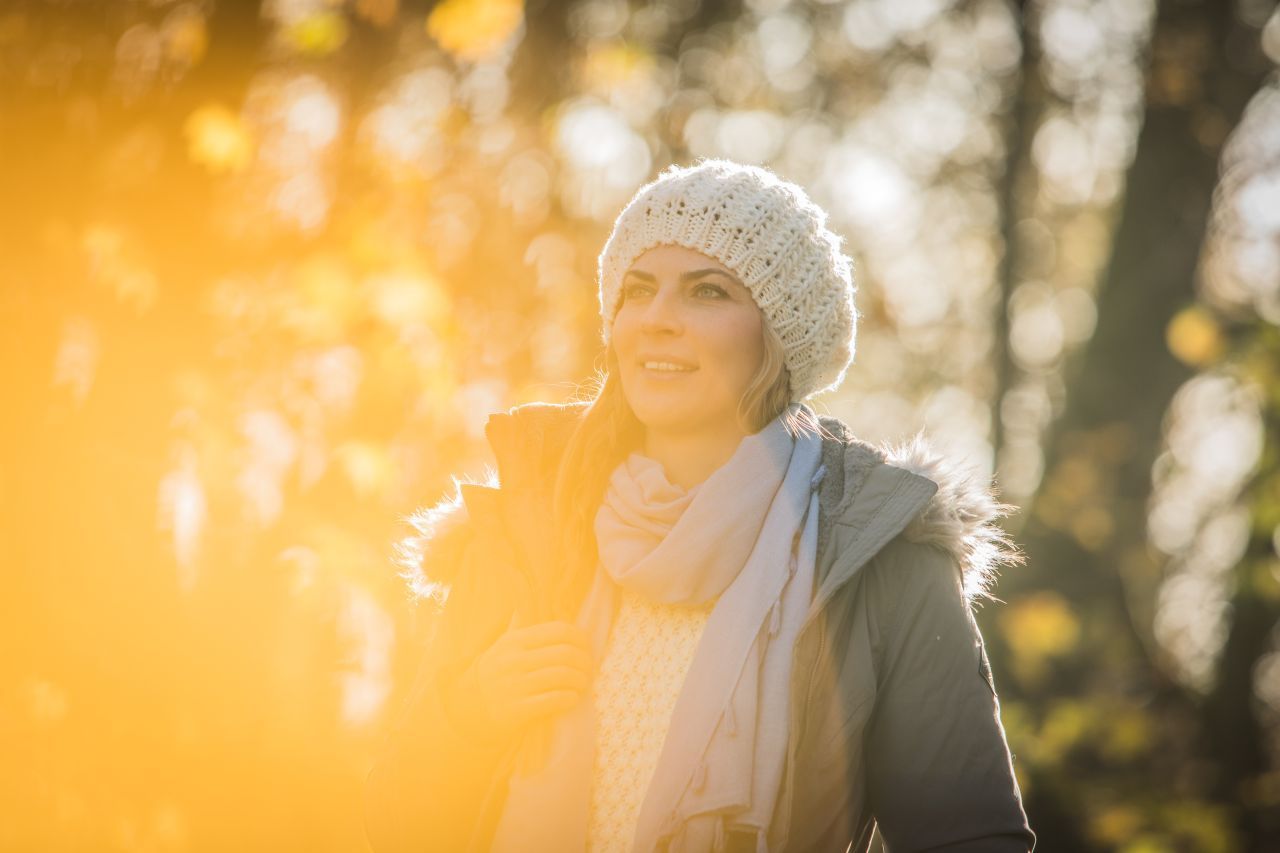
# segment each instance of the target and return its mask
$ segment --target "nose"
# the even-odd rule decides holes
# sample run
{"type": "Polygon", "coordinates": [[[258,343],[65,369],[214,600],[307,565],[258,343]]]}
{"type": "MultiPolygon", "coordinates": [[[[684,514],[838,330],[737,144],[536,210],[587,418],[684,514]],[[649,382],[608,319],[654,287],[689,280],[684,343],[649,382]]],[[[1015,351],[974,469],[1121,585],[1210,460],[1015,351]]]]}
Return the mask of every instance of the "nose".
{"type": "Polygon", "coordinates": [[[683,326],[679,304],[679,294],[673,289],[661,289],[649,301],[645,307],[640,320],[640,327],[643,332],[650,333],[666,331],[675,332],[681,331],[683,326]]]}

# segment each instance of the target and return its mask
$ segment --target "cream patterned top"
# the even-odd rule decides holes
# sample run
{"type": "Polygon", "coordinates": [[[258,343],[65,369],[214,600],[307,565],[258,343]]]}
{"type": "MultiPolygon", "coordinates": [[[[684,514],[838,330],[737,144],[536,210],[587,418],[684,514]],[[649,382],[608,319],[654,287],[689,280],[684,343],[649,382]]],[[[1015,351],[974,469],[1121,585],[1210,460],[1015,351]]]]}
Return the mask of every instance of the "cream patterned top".
{"type": "Polygon", "coordinates": [[[597,718],[597,735],[592,787],[588,848],[593,853],[608,851],[630,852],[639,811],[660,754],[676,700],[715,600],[695,608],[656,602],[619,587],[620,604],[592,690],[597,718]]]}

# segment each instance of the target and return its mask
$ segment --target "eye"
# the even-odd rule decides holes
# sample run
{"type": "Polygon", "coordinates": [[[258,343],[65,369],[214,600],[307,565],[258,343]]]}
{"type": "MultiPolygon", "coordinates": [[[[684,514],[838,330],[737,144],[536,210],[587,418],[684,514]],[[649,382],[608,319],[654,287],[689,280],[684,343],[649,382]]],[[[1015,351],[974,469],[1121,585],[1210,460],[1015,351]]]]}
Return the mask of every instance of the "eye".
{"type": "Polygon", "coordinates": [[[642,289],[646,286],[638,284],[631,284],[623,286],[622,293],[624,299],[629,298],[634,294],[637,289],[642,289]]]}
{"type": "Polygon", "coordinates": [[[717,298],[722,297],[727,297],[728,295],[724,288],[714,284],[706,283],[702,283],[695,288],[695,292],[701,292],[705,290],[708,290],[717,295],[717,298]]]}

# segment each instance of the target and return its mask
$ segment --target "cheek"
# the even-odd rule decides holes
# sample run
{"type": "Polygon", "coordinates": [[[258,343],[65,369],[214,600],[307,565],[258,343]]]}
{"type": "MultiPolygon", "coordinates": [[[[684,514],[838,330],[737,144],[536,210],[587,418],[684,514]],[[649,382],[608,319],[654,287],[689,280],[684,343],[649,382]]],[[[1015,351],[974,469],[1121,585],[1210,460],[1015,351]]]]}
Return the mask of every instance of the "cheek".
{"type": "Polygon", "coordinates": [[[743,312],[730,318],[725,322],[717,323],[714,329],[710,330],[708,340],[726,371],[741,377],[749,377],[754,374],[763,356],[762,330],[759,318],[743,312]]]}
{"type": "Polygon", "coordinates": [[[615,315],[610,331],[610,335],[615,349],[629,346],[632,339],[632,324],[629,317],[631,312],[621,309],[615,315]]]}

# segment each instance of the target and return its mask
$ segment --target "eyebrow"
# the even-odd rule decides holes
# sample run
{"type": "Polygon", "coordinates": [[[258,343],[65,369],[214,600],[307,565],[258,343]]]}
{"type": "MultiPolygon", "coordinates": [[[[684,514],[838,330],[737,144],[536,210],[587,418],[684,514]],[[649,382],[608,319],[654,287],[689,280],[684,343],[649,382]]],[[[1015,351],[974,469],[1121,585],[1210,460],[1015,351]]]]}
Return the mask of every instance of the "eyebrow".
{"type": "MultiPolygon", "coordinates": [[[[740,284],[737,278],[723,269],[713,268],[694,270],[680,274],[679,278],[681,282],[687,282],[711,274],[718,274],[728,278],[736,283],[740,284]]],[[[646,281],[652,282],[656,281],[656,277],[652,274],[636,270],[629,270],[623,277],[636,277],[646,281]]]]}

